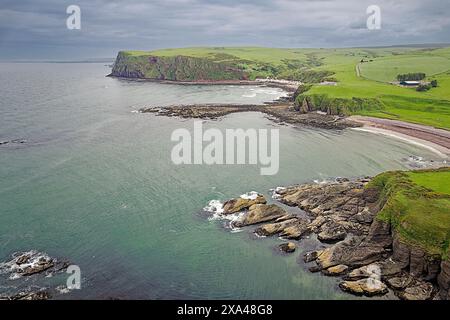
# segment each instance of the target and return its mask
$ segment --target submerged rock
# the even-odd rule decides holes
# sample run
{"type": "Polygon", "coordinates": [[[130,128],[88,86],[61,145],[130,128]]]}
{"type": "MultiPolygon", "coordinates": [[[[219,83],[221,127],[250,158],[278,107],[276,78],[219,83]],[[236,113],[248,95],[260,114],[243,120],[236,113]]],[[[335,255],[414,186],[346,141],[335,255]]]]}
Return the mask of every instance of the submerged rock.
{"type": "Polygon", "coordinates": [[[67,261],[60,261],[57,259],[51,257],[45,253],[39,252],[35,250],[24,252],[17,252],[12,255],[13,258],[9,261],[0,263],[0,271],[6,274],[10,274],[10,278],[13,279],[20,277],[28,277],[37,274],[47,272],[51,273],[63,270],[67,268],[69,264],[67,261]]]}
{"type": "Polygon", "coordinates": [[[304,262],[307,263],[314,261],[318,258],[318,257],[323,251],[324,250],[320,250],[318,251],[314,251],[308,252],[304,254],[304,262]]]}
{"type": "Polygon", "coordinates": [[[287,242],[289,243],[284,243],[280,245],[279,244],[279,249],[283,252],[287,253],[291,253],[295,251],[296,249],[296,244],[292,242],[287,242]]]}

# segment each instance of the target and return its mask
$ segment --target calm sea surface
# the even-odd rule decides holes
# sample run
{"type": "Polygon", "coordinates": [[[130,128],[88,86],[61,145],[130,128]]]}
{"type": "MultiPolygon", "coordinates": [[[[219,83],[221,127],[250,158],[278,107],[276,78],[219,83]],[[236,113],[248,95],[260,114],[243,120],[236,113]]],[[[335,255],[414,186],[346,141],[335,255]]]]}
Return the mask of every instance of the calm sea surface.
{"type": "MultiPolygon", "coordinates": [[[[212,199],[223,200],[254,190],[268,195],[269,188],[339,176],[373,175],[385,170],[406,168],[405,158],[412,155],[432,159],[436,157],[430,151],[390,138],[349,130],[338,132],[277,125],[259,113],[234,114],[218,121],[205,121],[204,128],[280,128],[280,170],[276,176],[260,176],[258,166],[207,166],[193,165],[175,166],[169,158],[174,143],[170,141],[171,132],[178,128],[193,129],[193,120],[181,120],[131,112],[145,106],[215,102],[232,103],[260,103],[282,96],[281,90],[244,86],[181,86],[119,80],[105,77],[111,70],[102,64],[4,64],[0,65],[0,141],[24,139],[26,144],[12,143],[0,146],[0,261],[5,261],[14,251],[36,249],[57,257],[63,257],[80,266],[82,273],[82,290],[69,292],[56,298],[219,299],[310,299],[353,298],[337,290],[337,280],[309,273],[297,259],[313,240],[306,240],[294,255],[280,256],[273,248],[282,241],[268,238],[258,239],[246,230],[234,234],[222,228],[222,221],[209,221],[201,211],[212,199]]],[[[25,283],[14,280],[0,280],[0,294],[25,283]]],[[[60,275],[52,279],[38,278],[38,283],[65,284],[65,278],[60,275]]],[[[35,280],[29,280],[25,285],[33,285],[35,280]]]]}

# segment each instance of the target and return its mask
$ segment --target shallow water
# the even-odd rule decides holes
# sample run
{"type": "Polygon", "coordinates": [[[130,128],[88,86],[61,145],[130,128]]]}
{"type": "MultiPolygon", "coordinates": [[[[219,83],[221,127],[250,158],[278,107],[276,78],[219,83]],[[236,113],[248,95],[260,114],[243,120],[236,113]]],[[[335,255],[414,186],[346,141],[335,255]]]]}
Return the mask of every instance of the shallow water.
{"type": "MultiPolygon", "coordinates": [[[[339,132],[277,125],[259,113],[232,114],[219,121],[205,121],[204,128],[280,128],[280,170],[276,176],[260,176],[258,166],[235,165],[209,166],[191,165],[175,166],[169,158],[173,143],[169,140],[173,130],[182,127],[192,130],[194,121],[131,112],[145,106],[215,102],[234,103],[260,103],[277,98],[282,92],[277,89],[264,89],[246,86],[182,86],[126,81],[104,77],[110,70],[101,64],[0,64],[0,140],[25,139],[25,144],[0,145],[0,261],[6,260],[13,251],[34,249],[46,252],[52,256],[65,257],[82,268],[82,289],[57,298],[244,299],[307,299],[354,298],[336,290],[337,280],[310,273],[296,260],[312,240],[305,241],[294,255],[285,256],[278,255],[272,248],[281,240],[268,238],[257,239],[248,232],[231,233],[222,227],[223,221],[209,221],[201,211],[212,199],[223,200],[253,190],[267,194],[272,187],[340,176],[373,175],[385,170],[406,168],[405,159],[412,155],[434,160],[435,155],[426,150],[391,138],[349,130],[339,132]]],[[[0,281],[0,293],[16,285],[15,280],[0,281]]],[[[64,277],[38,280],[64,284],[64,277]]]]}

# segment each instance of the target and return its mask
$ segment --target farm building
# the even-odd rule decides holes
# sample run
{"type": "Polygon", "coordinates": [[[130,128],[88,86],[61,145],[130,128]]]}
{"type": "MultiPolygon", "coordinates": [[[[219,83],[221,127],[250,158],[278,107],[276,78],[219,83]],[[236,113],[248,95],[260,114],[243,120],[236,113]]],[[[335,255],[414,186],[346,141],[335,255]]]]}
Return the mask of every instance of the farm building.
{"type": "Polygon", "coordinates": [[[401,80],[400,85],[409,86],[416,86],[420,85],[420,82],[418,81],[402,81],[401,80]]]}

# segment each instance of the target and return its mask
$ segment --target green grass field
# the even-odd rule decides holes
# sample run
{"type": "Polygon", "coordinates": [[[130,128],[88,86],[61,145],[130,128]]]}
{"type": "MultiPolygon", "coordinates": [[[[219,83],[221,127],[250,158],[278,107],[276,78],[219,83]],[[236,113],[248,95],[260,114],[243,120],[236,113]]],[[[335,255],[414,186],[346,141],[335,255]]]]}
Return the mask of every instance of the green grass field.
{"type": "Polygon", "coordinates": [[[450,59],[439,56],[432,56],[410,55],[412,56],[389,57],[377,59],[374,61],[360,64],[361,76],[371,80],[386,82],[396,81],[397,75],[408,73],[414,70],[413,72],[422,72],[430,76],[445,72],[450,70],[450,59]]]}
{"type": "Polygon", "coordinates": [[[450,129],[450,48],[410,48],[406,47],[327,49],[289,49],[250,47],[200,47],[196,48],[168,49],[148,52],[142,51],[129,51],[125,53],[134,58],[152,55],[162,57],[186,56],[207,59],[216,63],[223,63],[240,69],[249,75],[249,79],[262,78],[273,78],[297,80],[313,84],[304,96],[323,95],[328,97],[332,103],[337,99],[341,99],[341,105],[353,98],[373,99],[375,107],[368,107],[367,102],[364,106],[345,109],[346,113],[372,116],[407,121],[446,129],[450,129]],[[438,87],[425,92],[418,92],[413,88],[399,87],[388,82],[395,80],[397,74],[423,72],[427,74],[427,80],[437,79],[438,87]],[[318,83],[325,80],[337,80],[337,86],[323,86],[318,83]],[[356,71],[359,65],[360,75],[356,71]],[[361,64],[361,60],[368,61],[361,64]]]}

